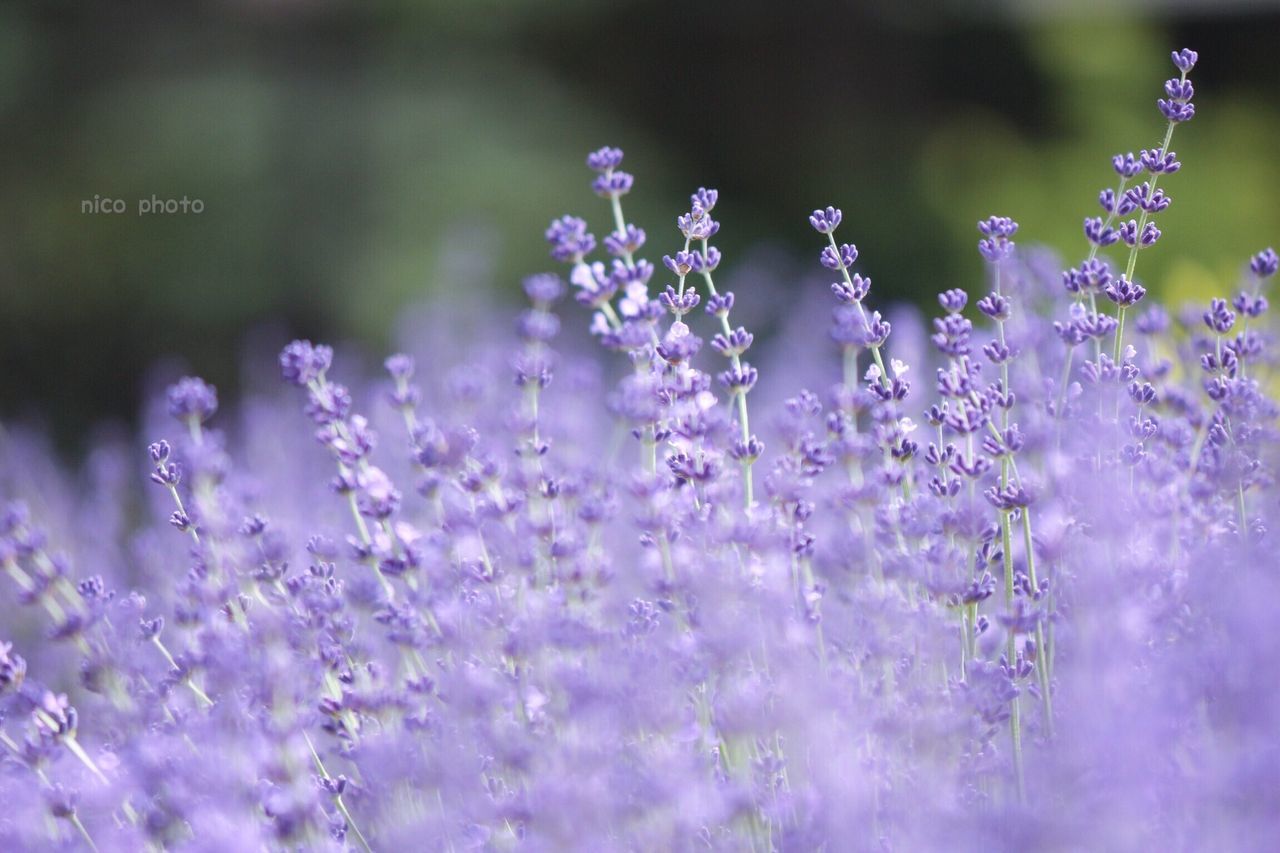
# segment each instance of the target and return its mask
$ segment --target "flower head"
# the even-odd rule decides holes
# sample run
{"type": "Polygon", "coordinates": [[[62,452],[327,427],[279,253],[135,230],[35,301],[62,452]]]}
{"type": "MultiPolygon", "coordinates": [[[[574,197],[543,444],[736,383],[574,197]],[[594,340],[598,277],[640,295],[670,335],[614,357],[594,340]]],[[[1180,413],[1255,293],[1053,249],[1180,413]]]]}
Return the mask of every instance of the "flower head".
{"type": "Polygon", "coordinates": [[[830,206],[824,209],[817,209],[809,216],[809,222],[820,234],[832,234],[842,219],[842,212],[838,209],[830,206]]]}
{"type": "Polygon", "coordinates": [[[279,359],[282,375],[286,382],[300,386],[305,386],[321,377],[331,367],[333,353],[330,347],[322,345],[317,346],[306,340],[295,340],[285,347],[280,354],[279,359]]]}
{"type": "Polygon", "coordinates": [[[1280,257],[1273,248],[1266,248],[1252,257],[1250,264],[1250,269],[1255,276],[1261,279],[1268,278],[1276,274],[1277,270],[1280,266],[1280,257]]]}
{"type": "Polygon", "coordinates": [[[218,405],[216,389],[198,377],[184,377],[167,390],[168,410],[170,415],[182,421],[193,420],[198,423],[205,421],[217,411],[218,405]]]}

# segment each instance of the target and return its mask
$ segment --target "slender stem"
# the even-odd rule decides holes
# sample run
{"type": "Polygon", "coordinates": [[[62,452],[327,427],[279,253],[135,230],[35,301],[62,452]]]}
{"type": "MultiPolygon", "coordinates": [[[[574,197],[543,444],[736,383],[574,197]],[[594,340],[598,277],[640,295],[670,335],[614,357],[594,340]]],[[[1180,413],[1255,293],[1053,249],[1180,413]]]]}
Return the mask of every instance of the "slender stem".
{"type": "Polygon", "coordinates": [[[63,738],[63,742],[82,764],[84,764],[98,780],[104,784],[109,785],[110,781],[97,766],[96,764],[84,750],[73,735],[69,735],[63,738]]]}
{"type": "MultiPolygon", "coordinates": [[[[335,804],[366,853],[373,853],[372,848],[359,828],[340,794],[335,796],[335,804]]],[[[325,767],[315,747],[308,734],[303,729],[302,734],[309,749],[315,764],[321,775],[327,780],[332,778],[325,767]]]]}
{"type": "Polygon", "coordinates": [[[73,813],[67,818],[77,830],[91,850],[98,851],[98,848],[77,814],[73,813]]]}
{"type": "Polygon", "coordinates": [[[1116,364],[1119,364],[1121,357],[1127,307],[1122,304],[1118,310],[1116,335],[1112,359],[1116,364]]]}
{"type": "MultiPolygon", "coordinates": [[[[736,392],[737,418],[740,428],[741,440],[745,446],[751,437],[747,403],[745,391],[740,389],[736,392]]],[[[748,457],[742,460],[744,491],[744,508],[750,508],[754,502],[752,469],[755,459],[748,457]]],[[[702,274],[710,296],[714,297],[718,295],[711,272],[705,269],[702,274]]],[[[728,312],[719,312],[718,316],[723,334],[728,338],[732,332],[728,319],[728,312]]],[[[735,372],[740,372],[742,368],[741,356],[735,351],[731,351],[729,357],[735,372]]],[[[708,250],[708,241],[704,237],[701,241],[702,256],[706,258],[708,250]]],[[[684,286],[684,276],[680,276],[681,293],[684,286]]],[[[688,248],[688,240],[686,240],[686,252],[688,248]]]]}
{"type": "MultiPolygon", "coordinates": [[[[193,680],[189,673],[182,679],[189,688],[206,706],[210,707],[214,705],[213,701],[193,680]]],[[[161,640],[157,634],[151,638],[152,642],[165,658],[171,667],[175,670],[181,670],[175,659],[161,640]]]]}
{"type": "MultiPolygon", "coordinates": [[[[880,371],[879,379],[882,387],[888,389],[891,384],[881,354],[881,344],[872,344],[869,348],[872,353],[876,364],[880,371]]],[[[829,244],[835,253],[844,282],[852,288],[853,283],[848,268],[840,257],[838,247],[835,240],[833,231],[828,233],[829,244]]],[[[853,301],[865,329],[867,325],[867,318],[861,299],[853,301]]]]}
{"type": "MultiPolygon", "coordinates": [[[[1143,208],[1139,216],[1135,233],[1126,264],[1125,278],[1132,283],[1136,264],[1137,254],[1142,245],[1142,235],[1151,215],[1147,209],[1143,208]]],[[[1118,363],[1121,351],[1124,326],[1125,307],[1121,305],[1118,316],[1119,321],[1116,332],[1116,340],[1113,359],[1118,363]]],[[[1161,156],[1167,155],[1172,136],[1176,123],[1170,119],[1167,125],[1166,132],[1160,148],[1161,156]]],[[[1160,177],[1159,173],[1152,173],[1147,194],[1148,199],[1154,197],[1160,177]]],[[[1185,82],[1186,76],[1185,70],[1181,75],[1181,79],[1185,82]]],[[[1116,201],[1118,206],[1120,197],[1116,201]]]]}
{"type": "MultiPolygon", "coordinates": [[[[1053,730],[1053,714],[1043,620],[1037,620],[1036,629],[1036,668],[1042,699],[1047,735],[1052,738],[1053,730]]],[[[1036,570],[1030,511],[1029,506],[1022,509],[1022,525],[1029,579],[1033,591],[1038,591],[1038,582],[1036,570]]]]}
{"type": "MultiPolygon", "coordinates": [[[[1010,512],[1001,510],[1000,517],[1006,608],[1012,611],[1014,599],[1014,572],[1012,556],[1012,521],[1010,512]]],[[[1023,769],[1020,709],[1018,696],[1011,701],[1010,728],[1013,756],[1019,801],[1023,800],[1025,796],[1023,769]]],[[[1000,481],[1002,491],[1008,488],[1013,464],[1012,456],[1007,451],[1001,455],[1001,474],[1000,481]]],[[[1016,635],[1011,629],[1007,638],[1006,649],[1008,664],[1012,669],[1016,664],[1016,635]]],[[[1010,394],[1009,358],[1000,361],[1003,394],[1010,394]]],[[[1002,443],[1009,428],[1009,408],[1001,406],[999,439],[1002,443]]],[[[996,319],[997,337],[1002,349],[1007,347],[1004,320],[996,319]]],[[[1002,267],[997,262],[994,266],[995,280],[995,292],[1002,295],[1002,267]]]]}
{"type": "Polygon", "coordinates": [[[1024,767],[1023,766],[1022,741],[1020,719],[1020,698],[1016,696],[1012,699],[1010,720],[1012,736],[1012,748],[1014,760],[1017,795],[1019,802],[1024,802],[1026,797],[1024,767]]]}
{"type": "Polygon", "coordinates": [[[1053,414],[1056,422],[1055,435],[1055,448],[1061,449],[1062,426],[1065,420],[1065,414],[1066,400],[1071,370],[1074,358],[1075,346],[1069,346],[1064,363],[1062,374],[1059,384],[1059,392],[1053,414]]]}

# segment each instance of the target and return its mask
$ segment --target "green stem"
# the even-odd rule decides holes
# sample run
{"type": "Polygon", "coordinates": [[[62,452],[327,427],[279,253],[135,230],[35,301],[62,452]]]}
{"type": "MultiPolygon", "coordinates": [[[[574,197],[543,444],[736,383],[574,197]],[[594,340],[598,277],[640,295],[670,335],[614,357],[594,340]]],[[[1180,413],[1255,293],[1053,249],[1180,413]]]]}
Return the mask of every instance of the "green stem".
{"type": "MultiPolygon", "coordinates": [[[[740,428],[741,439],[744,445],[750,440],[749,417],[745,391],[739,390],[736,394],[737,411],[740,428]]],[[[753,481],[753,470],[754,459],[744,458],[742,462],[744,487],[744,507],[749,509],[754,502],[753,481]]],[[[721,325],[721,329],[726,338],[732,333],[727,311],[717,314],[721,325]]],[[[704,271],[702,275],[711,297],[717,297],[718,293],[710,271],[704,271]]],[[[740,355],[733,351],[730,355],[731,364],[736,372],[740,372],[742,367],[740,355]]],[[[704,238],[701,242],[702,256],[706,257],[708,250],[708,241],[704,238]]],[[[683,293],[684,277],[680,277],[681,294],[683,293]]],[[[686,239],[686,252],[689,246],[686,239]]]]}
{"type": "MultiPolygon", "coordinates": [[[[208,707],[214,706],[214,702],[193,680],[190,674],[184,677],[183,681],[194,694],[208,707]]],[[[177,670],[181,669],[167,648],[160,639],[158,635],[152,637],[152,642],[159,650],[173,669],[177,670]]]]}
{"type": "MultiPolygon", "coordinates": [[[[1043,622],[1037,619],[1036,630],[1036,668],[1042,700],[1047,735],[1052,738],[1053,730],[1053,716],[1044,628],[1043,622]]],[[[1029,580],[1033,591],[1038,589],[1038,581],[1036,572],[1031,520],[1029,506],[1022,509],[1022,524],[1029,580]]]]}
{"type": "MultiPolygon", "coordinates": [[[[886,389],[891,388],[891,383],[881,355],[881,347],[878,343],[869,347],[873,355],[876,364],[880,371],[879,383],[886,389]]],[[[829,231],[828,237],[830,245],[839,261],[839,269],[845,282],[852,288],[852,280],[848,268],[839,257],[839,249],[835,241],[834,234],[829,231]]],[[[857,309],[860,319],[866,328],[866,313],[861,301],[856,299],[853,303],[857,309]]]]}
{"type": "Polygon", "coordinates": [[[93,851],[97,853],[98,848],[77,814],[73,813],[67,818],[77,830],[88,846],[93,851]]]}
{"type": "MultiPolygon", "coordinates": [[[[365,837],[354,820],[341,795],[335,795],[335,804],[366,853],[373,853],[372,849],[365,837]]],[[[325,767],[315,747],[305,729],[302,734],[312,756],[314,762],[321,775],[326,779],[332,778],[325,767]]]]}
{"type": "Polygon", "coordinates": [[[1118,310],[1116,336],[1112,359],[1116,364],[1120,364],[1127,307],[1122,305],[1118,310]]]}

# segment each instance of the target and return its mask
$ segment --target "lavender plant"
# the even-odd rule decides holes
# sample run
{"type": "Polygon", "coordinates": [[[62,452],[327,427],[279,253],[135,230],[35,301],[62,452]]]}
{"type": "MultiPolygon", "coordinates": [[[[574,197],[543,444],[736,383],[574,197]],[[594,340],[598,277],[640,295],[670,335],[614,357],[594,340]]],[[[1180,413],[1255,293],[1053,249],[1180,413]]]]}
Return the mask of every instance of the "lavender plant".
{"type": "Polygon", "coordinates": [[[582,217],[554,219],[545,237],[568,276],[531,276],[514,336],[481,334],[470,359],[430,335],[385,362],[388,380],[337,381],[344,368],[329,347],[296,340],[278,358],[290,394],[248,398],[229,422],[211,385],[186,377],[168,390],[164,416],[149,417],[146,450],[106,443],[74,480],[61,475],[36,434],[0,433],[0,558],[8,583],[0,646],[2,849],[586,849],[1266,849],[1279,832],[1280,635],[1271,612],[1280,581],[1268,530],[1278,502],[1272,331],[1265,290],[1280,264],[1271,248],[1252,256],[1237,294],[1173,322],[1137,277],[1136,256],[1162,237],[1152,218],[1170,204],[1161,180],[1181,167],[1170,147],[1174,127],[1192,118],[1194,51],[1181,50],[1158,108],[1168,124],[1159,147],[1113,159],[1119,183],[1099,196],[1105,216],[1085,220],[1088,257],[1064,273],[1042,251],[1015,246],[1016,222],[997,215],[978,223],[988,292],[973,301],[963,287],[944,289],[930,338],[936,352],[905,364],[911,333],[892,330],[835,206],[813,211],[821,267],[835,275],[829,370],[802,376],[786,353],[814,344],[810,330],[747,363],[755,337],[732,319],[736,299],[716,248],[718,192],[700,187],[676,220],[678,248],[658,268],[640,256],[647,232],[627,220],[621,201],[636,185],[616,147],[587,157],[610,231],[599,243],[582,217]],[[604,366],[559,335],[563,318],[583,323],[609,356],[604,366]],[[145,462],[155,488],[141,494],[128,483],[145,462]],[[1106,255],[1122,245],[1123,273],[1106,255]]]}

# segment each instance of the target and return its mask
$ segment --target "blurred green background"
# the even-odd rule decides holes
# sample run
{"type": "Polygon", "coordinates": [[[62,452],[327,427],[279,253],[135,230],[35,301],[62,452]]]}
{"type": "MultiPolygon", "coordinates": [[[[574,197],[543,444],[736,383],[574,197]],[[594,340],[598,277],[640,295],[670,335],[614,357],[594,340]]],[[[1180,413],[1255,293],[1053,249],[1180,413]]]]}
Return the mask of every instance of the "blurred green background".
{"type": "Polygon", "coordinates": [[[638,181],[627,212],[650,233],[650,258],[677,247],[672,220],[697,185],[719,186],[727,266],[749,246],[768,242],[794,251],[810,271],[816,247],[805,214],[816,205],[839,204],[881,299],[922,300],[943,287],[978,281],[974,221],[993,212],[1020,220],[1023,238],[1081,255],[1080,223],[1109,177],[1110,154],[1157,145],[1164,125],[1154,105],[1174,47],[1197,48],[1197,118],[1174,137],[1185,168],[1166,184],[1176,203],[1160,220],[1167,240],[1142,259],[1141,277],[1158,290],[1184,297],[1229,285],[1249,253],[1280,241],[1280,158],[1280,67],[1275,60],[1280,11],[1274,3],[1217,1],[1164,3],[782,2],[687,3],[674,0],[450,0],[386,3],[345,0],[220,3],[6,4],[0,17],[0,418],[39,417],[71,448],[93,422],[135,416],[150,366],[173,354],[234,396],[245,337],[268,322],[287,333],[387,346],[399,311],[424,297],[495,286],[514,299],[521,275],[550,268],[541,234],[551,216],[578,211],[607,229],[582,162],[585,151],[605,143],[623,146],[638,181]],[[200,198],[203,213],[138,216],[137,201],[200,198]],[[125,200],[125,214],[81,213],[94,196],[125,200]]]}

